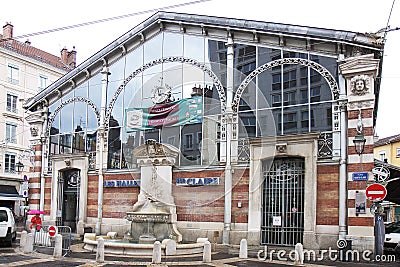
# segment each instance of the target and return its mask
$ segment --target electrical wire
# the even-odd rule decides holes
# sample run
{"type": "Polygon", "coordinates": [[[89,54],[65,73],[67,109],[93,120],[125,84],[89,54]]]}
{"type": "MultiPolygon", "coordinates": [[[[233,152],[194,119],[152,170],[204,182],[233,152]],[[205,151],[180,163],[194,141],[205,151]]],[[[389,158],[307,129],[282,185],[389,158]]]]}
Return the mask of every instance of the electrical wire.
{"type": "MultiPolygon", "coordinates": [[[[165,10],[182,7],[190,5],[197,4],[205,2],[212,1],[213,0],[196,0],[198,1],[193,1],[179,4],[146,10],[132,13],[98,20],[81,23],[76,24],[57,28],[41,31],[33,33],[25,34],[18,36],[14,37],[14,39],[20,39],[45,34],[61,31],[77,28],[91,25],[110,21],[122,19],[134,16],[141,15],[149,13],[153,13],[159,11],[165,10]]],[[[2,39],[5,40],[7,39],[2,39]]]]}
{"type": "Polygon", "coordinates": [[[386,40],[387,33],[390,31],[392,31],[400,28],[398,27],[395,29],[390,30],[389,27],[390,27],[389,24],[391,17],[394,6],[396,0],[393,0],[392,4],[388,17],[386,25],[386,29],[384,35],[384,39],[382,40],[386,40]]]}

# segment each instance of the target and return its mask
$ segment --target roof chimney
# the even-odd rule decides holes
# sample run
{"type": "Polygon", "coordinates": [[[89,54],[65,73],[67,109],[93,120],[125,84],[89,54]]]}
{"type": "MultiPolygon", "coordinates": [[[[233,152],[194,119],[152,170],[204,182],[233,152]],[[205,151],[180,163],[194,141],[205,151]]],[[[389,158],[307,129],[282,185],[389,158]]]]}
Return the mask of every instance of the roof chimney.
{"type": "Polygon", "coordinates": [[[3,26],[3,39],[12,39],[13,37],[13,25],[11,23],[7,22],[6,21],[6,25],[3,26]]]}
{"type": "Polygon", "coordinates": [[[75,49],[75,46],[73,46],[73,48],[68,54],[68,65],[69,65],[73,68],[77,67],[76,66],[76,55],[77,53],[75,49]]]}
{"type": "Polygon", "coordinates": [[[63,63],[67,64],[68,52],[68,51],[66,47],[64,47],[61,51],[61,59],[63,63]]]}
{"type": "Polygon", "coordinates": [[[76,54],[75,47],[70,51],[69,51],[64,47],[61,51],[61,59],[64,64],[68,65],[72,68],[75,68],[76,66],[76,54]]]}

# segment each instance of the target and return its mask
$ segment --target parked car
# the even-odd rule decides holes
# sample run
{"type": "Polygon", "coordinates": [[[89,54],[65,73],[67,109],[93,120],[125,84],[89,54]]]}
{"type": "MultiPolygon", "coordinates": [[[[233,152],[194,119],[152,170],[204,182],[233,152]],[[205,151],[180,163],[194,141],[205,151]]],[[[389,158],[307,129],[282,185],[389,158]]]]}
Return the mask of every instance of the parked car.
{"type": "Polygon", "coordinates": [[[400,221],[391,223],[385,225],[385,233],[384,250],[387,251],[398,253],[400,253],[400,221]]]}
{"type": "Polygon", "coordinates": [[[12,211],[8,208],[4,207],[0,207],[0,241],[5,242],[8,246],[12,246],[12,242],[16,240],[16,229],[15,220],[12,211]]]}

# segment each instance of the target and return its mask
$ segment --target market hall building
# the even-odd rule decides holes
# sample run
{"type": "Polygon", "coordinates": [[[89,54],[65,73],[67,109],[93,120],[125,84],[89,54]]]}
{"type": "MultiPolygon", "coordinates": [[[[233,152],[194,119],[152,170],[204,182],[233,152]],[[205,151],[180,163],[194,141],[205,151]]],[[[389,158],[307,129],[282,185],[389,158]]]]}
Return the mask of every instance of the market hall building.
{"type": "Polygon", "coordinates": [[[31,209],[45,209],[44,221],[49,224],[68,225],[80,235],[91,228],[99,235],[114,230],[121,237],[131,227],[125,216],[138,200],[140,185],[153,178],[140,170],[149,163],[155,172],[168,165],[171,175],[171,187],[176,215],[173,219],[185,242],[195,241],[197,237],[208,237],[211,242],[236,245],[245,237],[251,245],[291,246],[301,242],[308,249],[336,248],[337,240],[352,240],[353,249],[374,249],[374,219],[368,208],[372,205],[365,197],[366,184],[373,179],[373,135],[378,101],[384,36],[302,26],[238,19],[164,12],[158,12],[96,53],[74,69],[26,102],[24,106],[30,114],[27,119],[31,126],[31,142],[35,149],[35,165],[29,179],[29,204],[31,209]],[[174,160],[154,160],[159,150],[174,154],[174,160]],[[364,150],[356,152],[353,141],[356,136],[366,140],[364,150]],[[143,160],[143,152],[147,152],[149,161],[143,160]],[[157,149],[149,151],[149,142],[157,149]],[[352,175],[361,171],[368,175],[352,175]]]}

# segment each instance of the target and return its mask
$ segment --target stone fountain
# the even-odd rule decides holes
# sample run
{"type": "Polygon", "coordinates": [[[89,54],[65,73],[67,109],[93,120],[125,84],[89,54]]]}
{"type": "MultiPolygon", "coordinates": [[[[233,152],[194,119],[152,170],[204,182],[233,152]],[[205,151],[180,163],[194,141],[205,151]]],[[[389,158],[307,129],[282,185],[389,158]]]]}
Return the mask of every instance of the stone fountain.
{"type": "MultiPolygon", "coordinates": [[[[141,170],[140,191],[137,202],[133,206],[132,211],[127,212],[126,218],[130,223],[130,228],[126,233],[123,240],[119,239],[107,240],[104,244],[106,253],[111,253],[133,255],[152,255],[154,241],[158,241],[162,242],[162,250],[164,255],[174,255],[202,253],[205,242],[208,238],[199,238],[198,242],[189,244],[181,244],[182,236],[178,230],[176,224],[177,220],[176,207],[172,193],[172,168],[176,161],[179,155],[179,150],[171,145],[157,143],[155,140],[147,140],[145,144],[134,149],[133,154],[141,170]]],[[[97,238],[95,234],[85,234],[84,242],[85,244],[84,248],[91,250],[96,250],[97,244],[97,238]]]]}
{"type": "Polygon", "coordinates": [[[137,160],[137,162],[141,169],[141,178],[140,191],[137,202],[133,205],[133,211],[127,213],[126,217],[131,223],[130,238],[134,241],[141,243],[154,243],[155,240],[161,241],[164,239],[171,239],[181,243],[182,236],[177,229],[176,224],[177,217],[176,214],[176,208],[172,194],[172,168],[179,154],[178,150],[171,146],[158,143],[155,140],[149,139],[144,146],[140,146],[133,151],[133,155],[137,160]]]}

